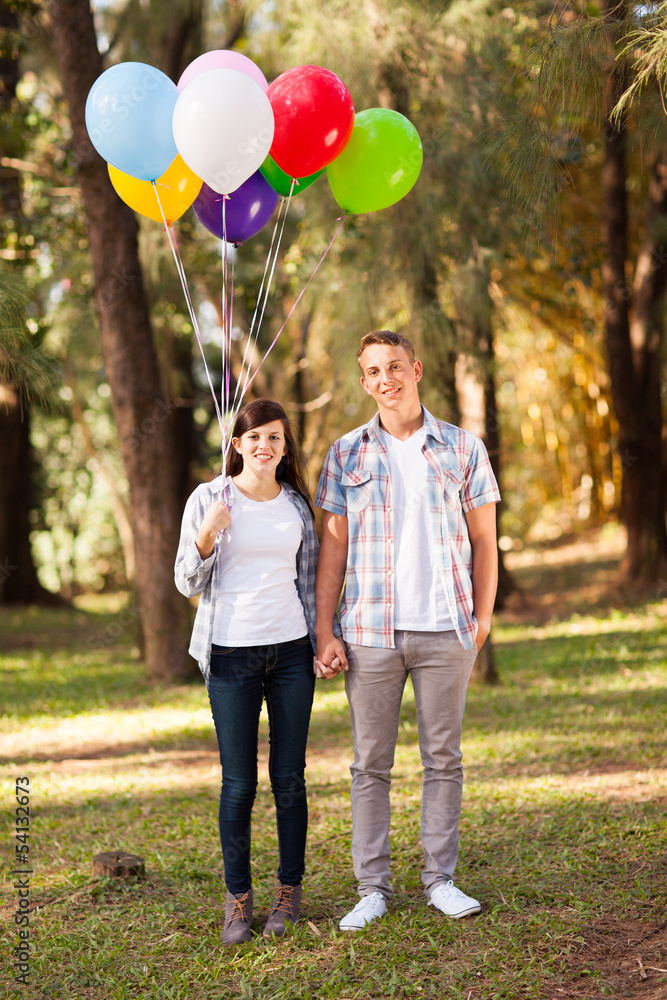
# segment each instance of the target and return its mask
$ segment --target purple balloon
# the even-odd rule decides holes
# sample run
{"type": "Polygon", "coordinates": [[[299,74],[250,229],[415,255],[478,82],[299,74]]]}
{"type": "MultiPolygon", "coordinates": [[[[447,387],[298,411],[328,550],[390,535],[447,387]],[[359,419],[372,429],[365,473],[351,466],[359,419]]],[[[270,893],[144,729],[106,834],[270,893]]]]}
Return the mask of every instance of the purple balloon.
{"type": "MultiPolygon", "coordinates": [[[[274,212],[279,196],[258,171],[228,196],[225,212],[227,242],[241,243],[249,239],[261,230],[274,212]]],[[[207,184],[203,183],[201,190],[193,205],[194,212],[199,221],[218,238],[223,239],[222,203],[225,196],[212,190],[207,184]]]]}

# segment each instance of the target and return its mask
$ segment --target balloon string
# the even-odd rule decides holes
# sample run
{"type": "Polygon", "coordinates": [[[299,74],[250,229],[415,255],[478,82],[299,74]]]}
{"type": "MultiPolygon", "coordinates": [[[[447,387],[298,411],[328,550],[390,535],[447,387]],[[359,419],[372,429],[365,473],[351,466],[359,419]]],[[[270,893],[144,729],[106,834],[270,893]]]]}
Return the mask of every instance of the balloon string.
{"type": "MultiPolygon", "coordinates": [[[[251,332],[261,303],[261,311],[254,330],[253,347],[257,342],[270,292],[286,221],[295,184],[294,178],[291,184],[290,193],[287,199],[283,197],[281,202],[284,202],[284,212],[277,241],[272,257],[270,247],[262,283],[263,287],[267,269],[270,263],[270,274],[264,288],[263,299],[261,287],[251,326],[251,332]]],[[[252,362],[252,351],[245,372],[244,384],[238,399],[235,392],[233,411],[230,416],[231,423],[235,421],[237,415],[241,408],[243,398],[247,388],[252,362]]],[[[271,242],[272,248],[280,218],[280,210],[271,242]]],[[[250,333],[244,354],[244,361],[251,338],[250,333]]],[[[238,390],[240,383],[240,377],[235,388],[238,390]]],[[[230,446],[230,441],[227,446],[228,451],[230,446]]]]}
{"type": "Polygon", "coordinates": [[[224,426],[222,440],[223,477],[225,473],[225,459],[227,451],[228,392],[229,359],[226,348],[227,344],[227,256],[228,246],[227,242],[226,209],[226,198],[223,194],[222,203],[222,329],[222,367],[221,390],[221,401],[224,417],[224,426]]]}
{"type": "MultiPolygon", "coordinates": [[[[273,278],[277,262],[278,254],[290,205],[296,180],[292,179],[290,193],[287,200],[278,242],[274,256],[264,298],[255,336],[256,341],[263,321],[263,320],[273,278]]],[[[251,360],[249,360],[247,369],[245,375],[244,383],[239,402],[239,409],[242,400],[250,386],[252,381],[259,370],[264,359],[263,357],[259,363],[251,380],[250,378],[251,360]]]]}
{"type": "Polygon", "coordinates": [[[275,345],[278,339],[298,305],[306,290],[328,254],[333,244],[340,232],[345,222],[345,216],[340,219],[340,223],[328,245],[307,281],[299,294],[278,332],[274,338],[259,364],[252,377],[247,383],[244,389],[244,393],[249,389],[262,365],[275,345]]]}
{"type": "MultiPolygon", "coordinates": [[[[226,390],[225,390],[227,414],[227,423],[228,437],[231,433],[230,413],[231,391],[231,381],[232,319],[234,288],[234,261],[235,251],[233,247],[231,249],[231,275],[227,274],[227,282],[228,294],[226,311],[227,315],[226,346],[227,355],[226,380],[226,390]]],[[[226,269],[229,270],[229,260],[230,246],[226,241],[226,269]]]]}
{"type": "MultiPolygon", "coordinates": [[[[272,258],[274,245],[284,207],[286,203],[284,198],[281,198],[278,212],[272,235],[259,291],[248,334],[241,364],[241,374],[245,370],[249,349],[256,343],[258,328],[254,336],[256,320],[259,311],[266,280],[272,258]]],[[[231,409],[236,412],[238,394],[241,387],[241,376],[236,383],[234,397],[231,409]]],[[[280,239],[276,249],[276,255],[280,245],[280,239]]],[[[248,368],[252,362],[248,360],[248,368]]]]}
{"type": "MultiPolygon", "coordinates": [[[[255,324],[254,335],[252,343],[253,349],[257,342],[264,316],[271,288],[290,204],[294,187],[293,180],[288,199],[282,198],[274,233],[274,238],[279,227],[278,238],[272,255],[271,248],[267,259],[267,268],[269,272],[268,279],[260,290],[251,328],[255,324]],[[281,219],[281,214],[284,207],[281,219]]],[[[240,409],[242,399],[246,391],[252,365],[252,351],[247,362],[243,384],[238,402],[238,409],[240,409]]]]}
{"type": "Polygon", "coordinates": [[[155,183],[153,185],[165,228],[165,232],[171,249],[182,286],[186,302],[201,354],[209,386],[214,402],[218,422],[222,432],[223,424],[222,417],[215,390],[205,355],[202,339],[191,296],[175,233],[172,226],[167,223],[155,183]]]}
{"type": "Polygon", "coordinates": [[[227,425],[229,442],[231,442],[231,432],[233,425],[233,419],[231,399],[231,389],[230,385],[231,375],[233,320],[234,296],[235,270],[236,247],[233,246],[231,257],[231,271],[228,312],[228,338],[227,342],[228,350],[228,366],[226,375],[227,379],[226,393],[228,413],[227,425]]]}

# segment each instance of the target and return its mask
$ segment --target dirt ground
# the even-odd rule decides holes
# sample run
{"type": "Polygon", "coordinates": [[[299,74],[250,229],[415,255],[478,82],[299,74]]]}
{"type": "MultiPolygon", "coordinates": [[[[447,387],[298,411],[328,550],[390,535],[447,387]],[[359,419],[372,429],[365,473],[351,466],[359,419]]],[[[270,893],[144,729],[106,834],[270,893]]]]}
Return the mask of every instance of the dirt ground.
{"type": "Polygon", "coordinates": [[[638,922],[617,920],[607,916],[602,923],[592,924],[587,932],[579,953],[572,955],[571,963],[572,967],[560,987],[555,989],[555,996],[567,1000],[574,997],[578,1000],[601,1000],[605,997],[634,998],[645,1000],[664,1000],[667,996],[667,919],[653,929],[646,930],[646,925],[638,922]]]}

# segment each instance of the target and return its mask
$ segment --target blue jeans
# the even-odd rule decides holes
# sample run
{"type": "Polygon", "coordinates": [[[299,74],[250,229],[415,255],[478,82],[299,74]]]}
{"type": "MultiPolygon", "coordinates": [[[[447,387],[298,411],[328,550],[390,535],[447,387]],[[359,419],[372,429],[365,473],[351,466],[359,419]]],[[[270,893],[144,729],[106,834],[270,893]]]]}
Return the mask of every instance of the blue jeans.
{"type": "Polygon", "coordinates": [[[270,734],[269,773],[276,809],[279,850],[278,880],[283,884],[299,885],[303,877],[308,815],[304,772],[306,744],[314,690],[313,651],[309,637],[265,646],[225,648],[212,644],[208,692],[218,740],[222,770],[219,823],[227,890],[235,894],[247,892],[251,886],[250,858],[251,816],[257,785],[258,730],[262,701],[266,697],[270,734]]]}

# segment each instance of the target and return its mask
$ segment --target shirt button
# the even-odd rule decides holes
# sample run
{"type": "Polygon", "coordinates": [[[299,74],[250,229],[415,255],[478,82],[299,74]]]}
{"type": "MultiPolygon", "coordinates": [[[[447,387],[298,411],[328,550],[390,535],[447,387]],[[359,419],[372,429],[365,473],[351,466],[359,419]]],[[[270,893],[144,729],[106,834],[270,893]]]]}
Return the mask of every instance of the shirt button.
{"type": "Polygon", "coordinates": [[[390,578],[393,574],[393,571],[391,570],[388,571],[388,575],[390,578]]]}

